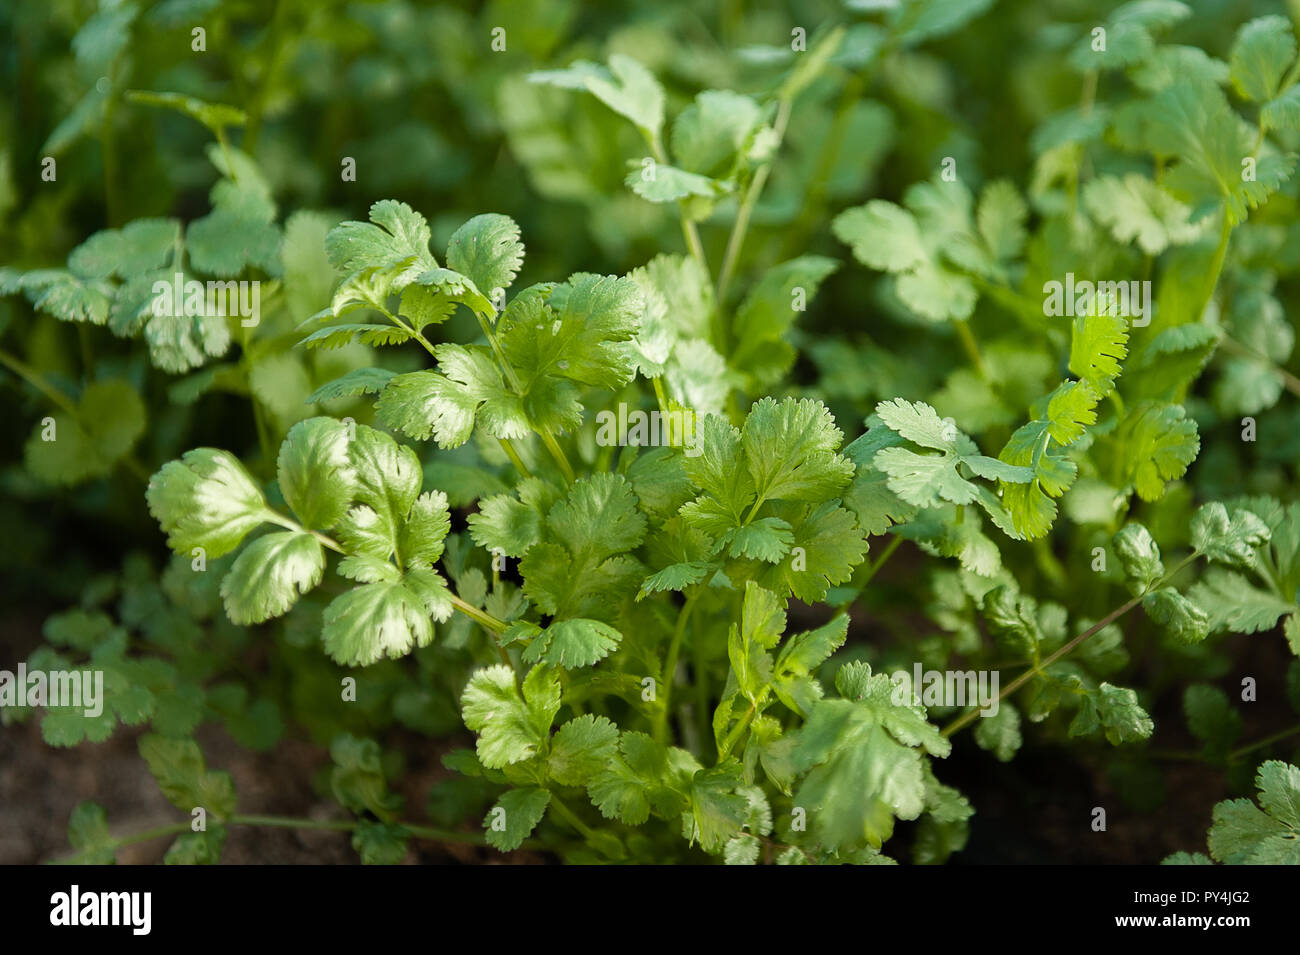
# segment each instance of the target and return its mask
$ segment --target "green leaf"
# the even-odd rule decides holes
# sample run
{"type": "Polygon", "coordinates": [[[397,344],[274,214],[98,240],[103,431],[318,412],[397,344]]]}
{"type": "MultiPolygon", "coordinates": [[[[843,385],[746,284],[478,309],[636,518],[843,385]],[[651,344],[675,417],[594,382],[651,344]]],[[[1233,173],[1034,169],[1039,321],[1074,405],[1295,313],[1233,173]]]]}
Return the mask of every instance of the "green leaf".
{"type": "Polygon", "coordinates": [[[510,789],[502,795],[484,819],[487,842],[502,852],[512,851],[520,846],[541,820],[552,796],[548,790],[536,788],[510,789]]]}
{"type": "Polygon", "coordinates": [[[1125,449],[1124,464],[1126,478],[1133,483],[1140,498],[1145,501],[1159,500],[1165,493],[1166,482],[1180,478],[1199,452],[1200,442],[1195,421],[1187,417],[1182,405],[1147,402],[1137,407],[1122,421],[1118,433],[1121,446],[1125,449]]]}
{"type": "Polygon", "coordinates": [[[1276,626],[1282,616],[1294,613],[1297,609],[1296,604],[1267,591],[1256,588],[1243,575],[1213,567],[1191,588],[1189,595],[1195,603],[1206,609],[1209,630],[1215,632],[1225,630],[1238,633],[1264,632],[1276,626]]]}
{"type": "Polygon", "coordinates": [[[216,134],[228,127],[246,125],[248,115],[242,110],[225,104],[211,103],[195,97],[173,92],[161,92],[138,90],[127,90],[125,96],[128,101],[150,106],[174,110],[201,123],[216,134]]]}
{"type": "Polygon", "coordinates": [[[1116,241],[1125,244],[1135,241],[1146,255],[1158,255],[1169,246],[1195,241],[1203,231],[1201,225],[1190,223],[1191,209],[1170,195],[1154,182],[1139,174],[1132,173],[1122,177],[1104,176],[1091,180],[1083,189],[1083,202],[1095,220],[1108,228],[1116,241]]]}
{"type": "Polygon", "coordinates": [[[471,218],[453,233],[448,245],[447,256],[448,266],[471,279],[478,289],[490,295],[495,288],[507,289],[513,282],[524,259],[524,246],[520,239],[520,229],[513,219],[500,214],[483,214],[471,218]]]}
{"type": "Polygon", "coordinates": [[[1252,512],[1244,509],[1235,509],[1230,518],[1224,504],[1212,501],[1198,509],[1192,517],[1190,528],[1192,546],[1211,560],[1233,566],[1250,567],[1254,565],[1257,550],[1269,541],[1271,534],[1269,527],[1252,512]]]}
{"type": "MultiPolygon", "coordinates": [[[[507,359],[521,376],[525,390],[533,392],[542,376],[554,376],[585,385],[613,389],[629,381],[634,371],[625,344],[637,333],[644,303],[638,286],[631,279],[585,274],[573,274],[568,283],[552,290],[548,302],[537,291],[525,290],[512,301],[501,319],[501,347],[507,359]]],[[[562,392],[550,401],[562,400],[562,392]]]]}
{"type": "Polygon", "coordinates": [[[369,212],[370,223],[345,222],[332,229],[326,238],[326,252],[331,263],[341,271],[350,273],[369,268],[391,269],[400,268],[407,284],[418,274],[438,266],[428,247],[431,234],[426,220],[406,204],[392,200],[381,200],[372,205],[369,212]]]}
{"type": "Polygon", "coordinates": [[[602,770],[618,749],[619,729],[606,717],[586,714],[566,722],[554,736],[547,762],[547,770],[551,777],[563,785],[585,786],[602,770]]]}
{"type": "Polygon", "coordinates": [[[375,367],[366,367],[351,370],[342,376],[316,389],[308,399],[309,405],[338,399],[382,392],[395,375],[391,370],[375,367]]]}
{"type": "Polygon", "coordinates": [[[663,817],[673,817],[686,808],[686,796],[670,777],[669,759],[682,751],[670,751],[642,732],[625,731],[620,736],[619,749],[587,787],[592,802],[606,819],[616,819],[629,825],[641,825],[647,821],[652,811],[663,817]]]}
{"type": "Polygon", "coordinates": [[[1229,800],[1216,805],[1208,838],[1210,855],[1217,861],[1227,864],[1300,864],[1300,768],[1272,759],[1260,765],[1255,781],[1259,794],[1259,808],[1248,799],[1229,800]]]}
{"type": "Polygon", "coordinates": [[[951,745],[927,720],[921,708],[893,702],[893,685],[888,676],[872,673],[869,665],[857,662],[841,668],[836,681],[843,699],[818,701],[800,733],[794,756],[799,770],[808,774],[795,797],[795,805],[809,808],[814,836],[828,848],[837,849],[866,844],[877,848],[892,832],[894,818],[917,819],[926,804],[922,752],[946,757],[951,745]]]}
{"type": "Polygon", "coordinates": [[[693,845],[697,840],[705,852],[716,854],[723,849],[729,839],[738,834],[744,822],[748,806],[746,798],[736,791],[742,782],[739,764],[733,760],[716,767],[697,771],[691,779],[688,791],[689,806],[688,813],[683,816],[683,833],[693,845]]]}
{"type": "Polygon", "coordinates": [[[760,107],[751,97],[726,90],[705,90],[697,95],[692,103],[679,113],[673,123],[670,142],[672,154],[683,170],[711,177],[727,177],[741,158],[751,136],[762,120],[760,107]]]}
{"type": "Polygon", "coordinates": [[[663,163],[658,163],[648,160],[648,164],[636,164],[627,174],[623,182],[639,196],[653,203],[675,202],[693,196],[709,199],[718,199],[732,190],[729,184],[663,163]]]}
{"type": "Polygon", "coordinates": [[[634,58],[617,52],[610,57],[608,68],[586,61],[577,61],[565,70],[535,72],[529,75],[529,81],[571,89],[586,89],[613,110],[631,121],[648,137],[657,141],[663,124],[665,95],[663,89],[651,73],[634,58]]]}
{"type": "Polygon", "coordinates": [[[538,635],[522,655],[523,662],[545,664],[571,670],[593,665],[617,648],[623,636],[618,630],[600,621],[577,618],[554,622],[538,635]]]}
{"type": "Polygon", "coordinates": [[[1205,639],[1210,630],[1209,618],[1201,606],[1199,599],[1189,599],[1173,588],[1163,588],[1146,595],[1143,599],[1143,606],[1149,616],[1178,642],[1189,645],[1197,643],[1205,639]]]}
{"type": "Polygon", "coordinates": [[[330,772],[330,788],[338,802],[345,808],[357,814],[368,811],[383,820],[389,820],[401,804],[401,798],[390,792],[382,763],[382,752],[375,740],[358,738],[348,733],[340,733],[331,740],[330,755],[334,765],[330,772]]]}
{"type": "Polygon", "coordinates": [[[302,421],[292,427],[281,447],[277,460],[277,473],[280,489],[286,501],[307,528],[326,530],[338,523],[347,511],[356,484],[348,450],[349,430],[346,424],[331,418],[317,417],[302,421]]]}
{"type": "Polygon", "coordinates": [[[998,180],[987,185],[981,194],[977,214],[977,224],[979,232],[994,258],[1000,261],[1014,258],[1022,252],[1026,238],[1025,222],[1028,215],[1028,208],[1013,184],[1006,180],[998,180]]]}
{"type": "Polygon", "coordinates": [[[843,437],[829,411],[819,401],[786,399],[779,403],[768,397],[755,402],[742,430],[741,446],[758,495],[762,498],[801,501],[818,501],[840,492],[854,476],[853,463],[837,453],[843,437]]]}
{"type": "Polygon", "coordinates": [[[202,547],[210,560],[233,551],[248,533],[270,516],[264,496],[237,458],[227,452],[210,448],[200,448],[186,452],[180,460],[167,463],[150,480],[146,493],[149,510],[168,535],[168,544],[175,552],[188,556],[193,548],[202,547]]]}
{"type": "Polygon", "coordinates": [[[1186,688],[1183,698],[1183,709],[1189,729],[1194,736],[1207,744],[1207,750],[1219,758],[1225,757],[1234,741],[1239,737],[1243,726],[1241,716],[1230,705],[1227,695],[1218,688],[1202,684],[1197,684],[1186,688]]]}
{"type": "Polygon", "coordinates": [[[846,210],[833,220],[832,230],[840,240],[851,246],[854,255],[860,262],[878,270],[893,272],[907,272],[928,261],[929,257],[925,247],[915,217],[905,209],[884,200],[872,200],[864,205],[846,210]]]}
{"type": "Polygon", "coordinates": [[[115,379],[88,385],[76,405],[75,416],[61,410],[50,416],[51,421],[38,422],[24,449],[25,466],[38,478],[51,484],[73,485],[109,474],[117,463],[126,457],[144,432],[146,421],[144,403],[135,389],[125,381],[115,379]]]}
{"type": "Polygon", "coordinates": [[[220,861],[220,855],[227,833],[227,827],[220,825],[211,825],[205,831],[182,833],[168,849],[163,859],[164,865],[214,865],[220,861]]]}
{"type": "Polygon", "coordinates": [[[192,739],[180,740],[166,738],[153,734],[146,734],[140,738],[138,748],[166,798],[176,807],[187,813],[200,806],[218,820],[227,818],[235,811],[236,799],[232,778],[228,772],[208,770],[199,746],[192,739]]]}
{"type": "Polygon", "coordinates": [[[354,830],[351,841],[352,848],[358,853],[364,865],[396,865],[402,862],[408,851],[409,833],[403,826],[387,823],[361,819],[354,830]]]}
{"type": "Polygon", "coordinates": [[[556,671],[544,666],[533,667],[524,681],[522,697],[510,667],[500,665],[475,671],[461,698],[462,716],[467,727],[479,733],[476,750],[483,765],[493,770],[528,759],[542,752],[548,740],[551,724],[560,707],[560,686],[556,671]]]}
{"type": "Polygon", "coordinates": [[[1135,592],[1143,592],[1166,574],[1158,546],[1145,526],[1137,523],[1129,523],[1113,536],[1113,544],[1122,564],[1126,577],[1133,581],[1135,592]]]}
{"type": "Polygon", "coordinates": [[[104,810],[100,805],[91,801],[82,801],[72,811],[68,825],[68,837],[70,845],[79,852],[82,864],[101,865],[115,864],[115,850],[104,810]]]}
{"type": "Polygon", "coordinates": [[[1103,682],[1098,688],[1097,709],[1106,738],[1114,745],[1149,738],[1154,728],[1154,723],[1137,701],[1136,693],[1131,689],[1122,688],[1103,682]]]}
{"type": "Polygon", "coordinates": [[[318,540],[310,534],[290,531],[267,533],[244,549],[222,581],[221,593],[230,622],[240,625],[256,624],[285,614],[300,596],[319,585],[325,566],[324,550],[318,540]]]}
{"type": "Polygon", "coordinates": [[[1021,723],[1019,711],[1008,701],[1003,701],[998,706],[997,712],[990,715],[982,713],[975,726],[974,737],[978,746],[982,749],[992,753],[1001,762],[1007,762],[1011,760],[1022,744],[1021,723]]]}
{"type": "Polygon", "coordinates": [[[179,240],[179,223],[173,219],[139,219],[133,221],[120,230],[108,229],[97,232],[70,253],[68,259],[69,269],[83,279],[100,280],[116,276],[124,280],[160,268],[170,261],[179,240]]]}
{"type": "Polygon", "coordinates": [[[1268,101],[1278,93],[1282,78],[1296,56],[1296,42],[1291,23],[1285,17],[1275,15],[1255,18],[1241,27],[1232,46],[1229,60],[1231,82],[1243,97],[1258,102],[1268,101]]]}
{"type": "Polygon", "coordinates": [[[378,581],[357,586],[336,598],[326,607],[323,616],[322,639],[326,650],[337,663],[349,666],[368,665],[384,657],[398,658],[430,643],[434,634],[430,618],[444,622],[453,611],[450,592],[441,576],[432,570],[408,572],[401,580],[378,581]]]}
{"type": "Polygon", "coordinates": [[[1114,379],[1121,374],[1121,363],[1127,354],[1128,326],[1126,320],[1119,315],[1094,314],[1078,316],[1073,320],[1069,370],[1087,382],[1100,397],[1107,395],[1114,389],[1114,379]]]}

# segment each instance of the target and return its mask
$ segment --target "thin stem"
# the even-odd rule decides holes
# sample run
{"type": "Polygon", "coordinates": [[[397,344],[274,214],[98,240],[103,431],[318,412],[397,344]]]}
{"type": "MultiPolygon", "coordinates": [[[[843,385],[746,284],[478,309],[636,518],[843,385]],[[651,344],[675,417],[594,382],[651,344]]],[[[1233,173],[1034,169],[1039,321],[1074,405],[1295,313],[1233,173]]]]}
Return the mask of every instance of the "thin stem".
{"type": "Polygon", "coordinates": [[[563,820],[576,830],[586,839],[590,841],[598,838],[597,834],[588,826],[562,801],[558,795],[552,792],[549,805],[555,811],[557,816],[563,820]]]}
{"type": "MultiPolygon", "coordinates": [[[[678,200],[676,204],[683,234],[686,245],[691,254],[707,275],[710,271],[697,227],[687,214],[684,200],[678,200]]],[[[669,165],[668,160],[662,145],[657,136],[646,135],[646,139],[655,162],[661,165],[669,165]]]]}
{"type": "Polygon", "coordinates": [[[114,138],[114,131],[116,104],[117,66],[116,61],[109,68],[108,84],[109,88],[105,102],[100,134],[107,218],[109,226],[117,226],[120,222],[120,203],[117,159],[114,138]]]}
{"type": "MultiPolygon", "coordinates": [[[[263,827],[321,831],[352,832],[361,824],[356,820],[316,820],[301,818],[246,814],[237,814],[221,822],[222,825],[263,827]]],[[[443,829],[434,827],[396,822],[411,837],[430,841],[466,843],[480,845],[486,844],[485,835],[443,829]]],[[[104,847],[115,851],[124,847],[191,831],[191,820],[186,820],[118,837],[104,847]]],[[[64,864],[76,863],[88,853],[84,851],[54,861],[64,864]]],[[[539,844],[530,840],[522,845],[535,849],[539,844]]]]}
{"type": "Polygon", "coordinates": [[[1228,762],[1234,762],[1244,755],[1254,751],[1268,746],[1294,735],[1300,733],[1300,725],[1295,725],[1233,751],[1228,756],[1228,762]]]}
{"type": "Polygon", "coordinates": [[[521,477],[526,478],[531,478],[533,474],[524,462],[509,438],[499,438],[498,440],[500,445],[521,477]]]}
{"type": "Polygon", "coordinates": [[[505,622],[469,604],[453,593],[450,598],[454,608],[496,634],[503,634],[509,625],[505,622]]]}
{"type": "Polygon", "coordinates": [[[662,743],[666,738],[667,721],[670,710],[671,692],[675,673],[688,622],[700,593],[698,590],[687,597],[679,613],[670,642],[668,651],[659,679],[660,699],[661,707],[655,714],[653,724],[653,733],[655,740],[662,743]]]}
{"type": "Polygon", "coordinates": [[[537,431],[544,444],[558,465],[568,484],[573,484],[576,479],[576,475],[561,446],[549,430],[543,428],[537,431]]]}
{"type": "Polygon", "coordinates": [[[987,380],[988,376],[986,367],[982,359],[978,344],[971,330],[967,321],[959,320],[955,322],[958,337],[973,367],[981,378],[987,380]]]}
{"type": "Polygon", "coordinates": [[[67,396],[57,390],[51,385],[36,371],[13,355],[6,351],[0,350],[0,364],[6,367],[39,391],[58,407],[74,417],[78,415],[77,408],[67,396]]]}
{"type": "MultiPolygon", "coordinates": [[[[1031,679],[1068,654],[1097,633],[1136,607],[1147,594],[1161,588],[1200,555],[1194,552],[1165,575],[1161,580],[1126,602],[1060,648],[1040,663],[1028,669],[1003,689],[999,694],[996,702],[1000,703],[1031,679]]],[[[952,721],[942,729],[942,735],[949,737],[974,721],[979,715],[981,709],[975,708],[952,721]]]]}
{"type": "MultiPolygon", "coordinates": [[[[773,159],[769,158],[755,173],[745,193],[729,238],[718,282],[716,299],[719,309],[723,306],[728,289],[745,237],[753,210],[771,172],[773,159]]],[[[792,103],[789,99],[780,99],[777,116],[773,126],[776,142],[771,153],[774,157],[782,142],[790,116],[792,103]]]]}
{"type": "Polygon", "coordinates": [[[1247,357],[1262,361],[1272,365],[1275,372],[1282,380],[1285,388],[1294,395],[1300,396],[1300,379],[1279,366],[1269,358],[1248,347],[1229,336],[1225,334],[1220,337],[1219,344],[1227,350],[1243,357],[1247,357]]]}
{"type": "Polygon", "coordinates": [[[719,763],[728,756],[744,731],[749,725],[757,711],[757,702],[753,701],[742,718],[728,733],[719,749],[718,756],[719,763]]]}
{"type": "Polygon", "coordinates": [[[888,560],[901,545],[904,539],[898,535],[892,535],[890,541],[878,558],[865,568],[861,580],[853,580],[853,585],[856,589],[856,593],[836,609],[840,612],[847,610],[888,560]]]}
{"type": "Polygon", "coordinates": [[[1220,232],[1220,239],[1208,274],[1204,291],[1202,295],[1202,306],[1197,315],[1198,319],[1210,304],[1224,264],[1233,226],[1225,209],[1222,214],[1223,220],[1220,232]]]}
{"type": "Polygon", "coordinates": [[[269,30],[268,44],[270,48],[270,55],[267,65],[248,112],[248,119],[243,141],[244,151],[255,156],[265,109],[283,66],[289,37],[285,32],[288,11],[291,5],[290,0],[278,0],[269,30]]]}

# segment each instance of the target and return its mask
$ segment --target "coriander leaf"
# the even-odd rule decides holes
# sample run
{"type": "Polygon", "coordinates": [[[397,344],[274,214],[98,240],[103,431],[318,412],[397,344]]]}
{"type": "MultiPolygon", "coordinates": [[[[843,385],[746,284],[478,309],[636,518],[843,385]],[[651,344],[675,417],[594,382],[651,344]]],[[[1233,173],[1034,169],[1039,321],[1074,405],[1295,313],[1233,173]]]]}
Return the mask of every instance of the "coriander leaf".
{"type": "Polygon", "coordinates": [[[1291,24],[1285,17],[1275,15],[1256,18],[1243,25],[1238,32],[1232,47],[1229,60],[1231,81],[1238,92],[1246,98],[1258,102],[1268,101],[1277,94],[1283,76],[1296,56],[1296,43],[1291,24]]]}
{"type": "Polygon", "coordinates": [[[381,200],[372,205],[369,212],[370,223],[345,222],[332,229],[326,239],[326,253],[332,265],[341,271],[350,273],[369,268],[392,269],[398,267],[415,274],[435,268],[437,264],[428,247],[431,233],[425,218],[405,204],[392,200],[381,200]]]}
{"type": "Polygon", "coordinates": [[[444,622],[452,613],[451,595],[442,576],[431,570],[408,572],[401,580],[364,583],[337,597],[326,607],[323,616],[322,639],[326,650],[336,662],[347,666],[370,665],[385,656],[398,659],[417,647],[427,646],[433,639],[433,628],[429,618],[444,622]]]}
{"type": "Polygon", "coordinates": [[[138,748],[168,801],[186,813],[200,806],[217,819],[227,818],[235,811],[236,797],[232,779],[228,772],[208,770],[202,753],[197,743],[191,739],[179,740],[168,739],[154,734],[146,734],[140,738],[138,748]]]}
{"type": "Polygon", "coordinates": [[[1270,528],[1251,511],[1237,508],[1230,517],[1224,504],[1212,501],[1198,509],[1193,516],[1190,525],[1191,546],[1211,560],[1233,566],[1250,568],[1255,562],[1257,549],[1268,543],[1271,533],[1270,528]]]}
{"type": "Polygon", "coordinates": [[[585,786],[604,769],[611,757],[615,755],[619,739],[619,729],[606,717],[586,714],[569,721],[560,727],[552,740],[546,768],[552,778],[564,785],[585,786]]]}
{"type": "Polygon", "coordinates": [[[320,583],[325,565],[324,551],[318,540],[310,534],[291,531],[268,533],[256,540],[241,552],[222,582],[221,591],[227,614],[233,623],[241,625],[260,623],[286,613],[301,594],[305,594],[320,583]]]}
{"type": "Polygon", "coordinates": [[[544,789],[536,788],[510,789],[502,795],[484,819],[487,842],[502,852],[512,851],[520,846],[541,820],[551,799],[551,793],[544,789]]]}
{"type": "Polygon", "coordinates": [[[286,501],[306,527],[321,530],[332,528],[347,512],[354,488],[354,475],[348,451],[349,433],[346,424],[331,418],[317,417],[299,422],[290,429],[277,457],[277,472],[280,489],[286,501]]]}
{"type": "Polygon", "coordinates": [[[560,707],[560,683],[555,671],[543,666],[534,667],[525,679],[522,696],[510,667],[499,665],[475,671],[461,698],[462,715],[467,728],[478,732],[477,753],[484,766],[494,770],[530,758],[542,751],[547,742],[551,724],[560,707]]]}
{"type": "Polygon", "coordinates": [[[521,656],[525,663],[542,663],[571,670],[593,665],[618,647],[622,634],[612,627],[599,621],[577,618],[554,622],[534,638],[532,642],[521,656]]]}
{"type": "Polygon", "coordinates": [[[271,516],[264,497],[240,462],[228,452],[209,448],[200,448],[186,452],[180,460],[167,463],[150,480],[146,493],[149,510],[168,535],[168,544],[176,553],[187,554],[195,547],[203,547],[209,559],[219,557],[235,549],[248,533],[271,516]]]}
{"type": "Polygon", "coordinates": [[[513,282],[524,259],[524,249],[518,225],[509,217],[497,214],[482,214],[470,219],[453,233],[448,246],[447,259],[448,266],[471,279],[478,289],[489,295],[497,288],[507,289],[513,282]]]}
{"type": "Polygon", "coordinates": [[[1163,588],[1146,595],[1143,599],[1143,606],[1149,616],[1179,642],[1190,645],[1203,641],[1210,631],[1210,619],[1202,607],[1202,600],[1193,589],[1192,600],[1172,588],[1163,588]]]}

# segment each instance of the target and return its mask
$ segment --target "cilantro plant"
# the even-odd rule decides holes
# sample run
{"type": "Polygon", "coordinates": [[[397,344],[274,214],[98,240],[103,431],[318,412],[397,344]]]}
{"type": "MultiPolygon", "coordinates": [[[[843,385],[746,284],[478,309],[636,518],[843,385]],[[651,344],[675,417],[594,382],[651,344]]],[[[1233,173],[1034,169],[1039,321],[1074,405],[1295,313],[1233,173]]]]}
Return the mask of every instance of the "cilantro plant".
{"type": "MultiPolygon", "coordinates": [[[[272,826],[344,830],[364,863],[400,863],[416,844],[462,843],[586,863],[942,863],[965,848],[982,806],[954,782],[972,762],[992,778],[1024,748],[1094,769],[1118,795],[1110,813],[1155,813],[1167,761],[1190,762],[1240,796],[1205,810],[1209,856],[1188,842],[1166,862],[1236,864],[1295,860],[1298,728],[1269,722],[1300,702],[1300,507],[1295,494],[1299,385],[1291,364],[1300,63],[1294,22],[1273,13],[1232,24],[1173,0],[1047,10],[997,97],[1016,105],[1008,136],[990,119],[963,120],[952,78],[1031,3],[917,1],[829,7],[818,22],[719,22],[730,52],[667,33],[633,5],[607,47],[574,35],[575,5],[564,16],[374,4],[355,48],[344,51],[336,12],[283,3],[241,67],[202,82],[127,52],[143,19],[183,22],[180,5],[105,4],[70,41],[83,78],[108,71],[44,144],[74,175],[69,198],[95,190],[73,158],[97,125],[104,226],[57,251],[33,241],[2,269],[4,364],[23,390],[26,436],[13,487],[126,537],[109,566],[78,567],[26,668],[104,675],[104,707],[5,705],[5,722],[38,719],[45,743],[70,747],[134,727],[139,754],[182,819],[132,834],[88,800],[70,818],[72,860],[110,862],[131,843],[174,835],[165,862],[218,862],[231,827],[272,826]],[[303,737],[329,756],[313,785],[340,810],[331,821],[257,813],[203,749],[212,723],[252,751],[303,737]],[[330,78],[345,58],[372,92],[436,89],[458,134],[454,147],[380,97],[390,128],[333,187],[334,144],[314,138],[292,104],[339,94],[336,123],[365,114],[330,78]],[[148,115],[187,147],[157,203],[131,191],[118,137],[148,115]],[[417,808],[402,790],[412,733],[436,749],[444,771],[417,808]],[[955,698],[909,681],[929,673],[996,676],[987,699],[955,698]],[[499,18],[506,44],[490,69],[468,66],[462,47],[494,43],[499,18]],[[400,171],[403,152],[434,157],[442,189],[400,171]],[[438,40],[436,67],[408,35],[414,23],[438,40]]],[[[238,34],[243,10],[216,21],[238,34]]]]}

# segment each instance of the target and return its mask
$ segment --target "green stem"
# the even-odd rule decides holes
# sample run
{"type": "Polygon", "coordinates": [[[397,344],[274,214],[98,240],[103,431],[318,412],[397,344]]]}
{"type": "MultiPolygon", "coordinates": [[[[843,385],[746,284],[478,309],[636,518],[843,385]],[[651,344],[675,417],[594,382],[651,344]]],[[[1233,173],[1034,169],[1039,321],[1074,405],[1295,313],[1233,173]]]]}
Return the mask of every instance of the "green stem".
{"type": "Polygon", "coordinates": [[[668,651],[659,679],[660,707],[655,714],[653,724],[653,735],[655,740],[661,743],[666,739],[667,722],[670,711],[671,692],[677,665],[689,618],[701,591],[697,591],[687,596],[679,613],[670,642],[668,651]]]}
{"type": "Polygon", "coordinates": [[[898,535],[892,535],[890,541],[878,558],[866,567],[860,579],[853,579],[852,586],[856,588],[855,594],[836,608],[838,612],[844,612],[849,608],[883,566],[901,545],[904,539],[898,535]]]}
{"type": "MultiPolygon", "coordinates": [[[[710,271],[698,230],[694,222],[688,217],[684,200],[677,200],[678,216],[686,245],[690,253],[708,276],[710,271]]],[[[657,136],[647,136],[646,139],[655,162],[661,165],[670,165],[664,150],[657,136]]]]}
{"type": "Polygon", "coordinates": [[[115,122],[117,65],[115,61],[110,67],[108,76],[109,90],[106,97],[102,122],[100,129],[100,141],[102,157],[107,218],[110,226],[120,225],[120,199],[118,185],[118,169],[114,138],[114,126],[115,122]]]}
{"type": "MultiPolygon", "coordinates": [[[[1068,654],[1097,633],[1136,607],[1148,593],[1158,590],[1198,557],[1198,553],[1194,552],[1159,581],[1140,594],[1132,598],[1064,645],[1040,663],[1025,671],[1000,692],[996,702],[1000,703],[1031,679],[1068,654]]],[[[981,709],[972,709],[950,722],[942,731],[942,735],[949,737],[974,721],[979,715],[981,709]]]]}
{"type": "Polygon", "coordinates": [[[558,795],[552,792],[549,805],[559,817],[582,835],[584,839],[591,841],[597,839],[598,835],[588,826],[562,801],[558,795]]]}
{"type": "MultiPolygon", "coordinates": [[[[771,172],[773,159],[769,159],[758,168],[745,193],[729,238],[719,278],[716,297],[717,305],[721,310],[743,244],[753,210],[771,172]]],[[[776,141],[772,151],[773,158],[782,142],[791,112],[791,100],[781,98],[773,128],[776,141]]]]}
{"type": "Polygon", "coordinates": [[[39,391],[62,410],[75,417],[78,415],[77,408],[67,396],[57,390],[44,379],[40,374],[13,355],[6,351],[0,350],[0,364],[6,367],[39,391]]]}
{"type": "Polygon", "coordinates": [[[454,608],[496,634],[503,634],[508,627],[507,623],[469,604],[453,593],[451,599],[454,608]]]}
{"type": "Polygon", "coordinates": [[[1300,733],[1300,725],[1295,725],[1264,738],[1254,743],[1245,746],[1231,752],[1228,756],[1228,762],[1234,762],[1244,755],[1254,751],[1268,746],[1294,735],[1300,733]]]}
{"type": "Polygon", "coordinates": [[[725,737],[718,753],[718,762],[721,763],[730,753],[742,734],[749,725],[757,711],[757,702],[751,702],[750,706],[742,718],[725,737]]]}
{"type": "Polygon", "coordinates": [[[1202,295],[1202,306],[1197,315],[1198,320],[1211,302],[1216,287],[1226,258],[1226,254],[1233,226],[1225,209],[1222,214],[1223,220],[1220,232],[1220,238],[1206,282],[1205,289],[1202,295]]]}
{"type": "MultiPolygon", "coordinates": [[[[356,820],[321,820],[263,815],[239,814],[222,821],[222,825],[280,828],[304,830],[347,832],[354,831],[360,823],[356,820]]],[[[439,842],[453,842],[480,845],[487,844],[485,835],[461,832],[420,825],[398,822],[399,826],[414,838],[439,842]]],[[[105,848],[117,849],[191,831],[191,820],[160,826],[114,839],[105,848]]],[[[55,861],[65,864],[77,863],[87,852],[80,852],[55,861]]],[[[530,840],[523,845],[535,849],[539,844],[530,840]]]]}
{"type": "Polygon", "coordinates": [[[988,374],[979,349],[978,344],[971,330],[967,321],[959,320],[955,322],[958,337],[973,367],[982,379],[987,380],[988,374]]]}
{"type": "Polygon", "coordinates": [[[281,71],[291,36],[285,34],[288,12],[292,4],[289,0],[278,0],[269,29],[268,43],[270,54],[266,68],[248,111],[248,118],[243,141],[244,151],[253,157],[256,153],[264,111],[281,71]]]}
{"type": "Polygon", "coordinates": [[[694,698],[696,731],[698,736],[699,748],[697,755],[702,756],[713,739],[710,706],[712,696],[706,668],[707,662],[704,643],[698,639],[693,642],[691,657],[694,676],[694,698]]]}
{"type": "Polygon", "coordinates": [[[1243,357],[1248,357],[1272,365],[1274,371],[1282,380],[1285,388],[1294,395],[1300,396],[1300,379],[1283,369],[1268,357],[1261,354],[1223,333],[1220,338],[1219,344],[1228,351],[1243,357]]]}
{"type": "Polygon", "coordinates": [[[499,438],[498,440],[500,445],[522,478],[530,478],[534,475],[523,461],[517,450],[510,439],[506,438],[499,438]]]}

